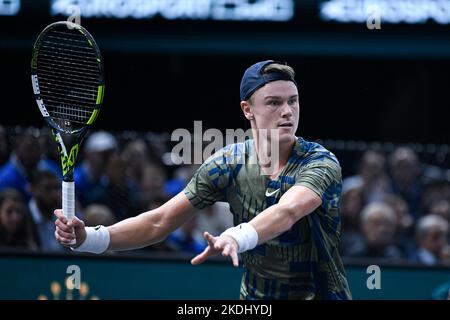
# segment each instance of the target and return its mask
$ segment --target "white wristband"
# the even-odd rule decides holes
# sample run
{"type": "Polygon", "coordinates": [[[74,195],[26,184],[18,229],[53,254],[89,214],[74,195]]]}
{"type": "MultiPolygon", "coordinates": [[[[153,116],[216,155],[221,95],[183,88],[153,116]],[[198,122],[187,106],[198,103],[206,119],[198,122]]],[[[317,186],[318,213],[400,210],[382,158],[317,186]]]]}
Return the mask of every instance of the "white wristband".
{"type": "Polygon", "coordinates": [[[258,242],[258,235],[256,231],[252,225],[248,223],[243,223],[235,227],[232,227],[224,231],[221,235],[226,235],[230,236],[235,239],[238,244],[238,254],[255,248],[258,242]]]}
{"type": "Polygon", "coordinates": [[[74,251],[81,252],[87,252],[99,254],[104,253],[107,249],[109,245],[110,241],[110,235],[108,229],[104,226],[99,226],[95,227],[85,227],[86,233],[86,239],[81,245],[76,248],[70,248],[74,251]]]}

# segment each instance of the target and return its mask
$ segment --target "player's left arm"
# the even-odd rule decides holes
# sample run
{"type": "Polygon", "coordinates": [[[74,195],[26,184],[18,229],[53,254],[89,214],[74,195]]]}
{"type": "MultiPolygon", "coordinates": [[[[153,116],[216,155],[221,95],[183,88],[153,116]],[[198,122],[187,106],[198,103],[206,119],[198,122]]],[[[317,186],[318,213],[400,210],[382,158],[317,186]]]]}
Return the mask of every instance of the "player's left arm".
{"type": "Polygon", "coordinates": [[[322,203],[322,200],[317,193],[304,186],[297,185],[292,187],[280,198],[279,202],[263,211],[249,222],[254,228],[258,235],[258,245],[266,242],[278,236],[292,228],[293,225],[302,218],[316,210],[322,203]]]}
{"type": "Polygon", "coordinates": [[[311,213],[321,206],[323,196],[333,191],[338,193],[341,182],[341,169],[337,161],[327,158],[314,161],[307,165],[296,176],[296,184],[283,194],[278,203],[261,212],[257,216],[247,223],[228,229],[219,236],[215,237],[206,232],[204,235],[208,243],[208,247],[191,261],[194,265],[204,262],[210,255],[220,254],[231,257],[234,266],[238,266],[238,253],[253,249],[257,245],[262,244],[276,237],[289,230],[297,221],[311,213]]]}
{"type": "MultiPolygon", "coordinates": [[[[298,220],[314,211],[318,207],[323,203],[319,195],[307,187],[297,185],[292,187],[281,197],[279,202],[263,211],[248,223],[253,227],[252,231],[257,239],[257,244],[261,244],[280,235],[291,228],[298,220]]],[[[238,252],[245,251],[239,245],[235,238],[239,234],[231,235],[223,234],[219,236],[215,237],[205,231],[204,236],[209,243],[206,249],[192,260],[192,264],[196,265],[202,263],[210,256],[219,254],[230,257],[234,266],[238,267],[238,252]]]]}

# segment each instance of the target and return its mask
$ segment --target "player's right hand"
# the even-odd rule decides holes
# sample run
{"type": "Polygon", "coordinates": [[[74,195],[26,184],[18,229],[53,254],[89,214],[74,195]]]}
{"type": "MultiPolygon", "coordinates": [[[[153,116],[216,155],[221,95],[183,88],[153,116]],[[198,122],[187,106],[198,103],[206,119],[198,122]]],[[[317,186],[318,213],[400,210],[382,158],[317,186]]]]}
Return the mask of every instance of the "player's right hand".
{"type": "Polygon", "coordinates": [[[84,222],[76,217],[69,223],[67,219],[64,215],[61,209],[58,209],[53,212],[58,217],[55,221],[56,230],[55,231],[55,238],[61,245],[75,248],[81,245],[84,241],[86,237],[85,225],[84,222]],[[76,238],[76,244],[71,244],[72,240],[76,238]]]}

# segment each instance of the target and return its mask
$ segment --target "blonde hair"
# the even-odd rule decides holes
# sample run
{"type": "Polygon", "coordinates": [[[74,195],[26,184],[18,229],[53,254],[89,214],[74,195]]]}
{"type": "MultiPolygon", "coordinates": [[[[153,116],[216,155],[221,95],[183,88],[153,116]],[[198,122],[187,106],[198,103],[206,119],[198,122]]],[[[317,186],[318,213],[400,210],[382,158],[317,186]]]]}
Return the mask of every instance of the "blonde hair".
{"type": "Polygon", "coordinates": [[[295,77],[295,72],[293,68],[286,64],[280,64],[282,63],[275,62],[275,63],[268,64],[262,71],[263,74],[268,74],[266,73],[274,72],[286,74],[290,77],[293,78],[295,77]]]}

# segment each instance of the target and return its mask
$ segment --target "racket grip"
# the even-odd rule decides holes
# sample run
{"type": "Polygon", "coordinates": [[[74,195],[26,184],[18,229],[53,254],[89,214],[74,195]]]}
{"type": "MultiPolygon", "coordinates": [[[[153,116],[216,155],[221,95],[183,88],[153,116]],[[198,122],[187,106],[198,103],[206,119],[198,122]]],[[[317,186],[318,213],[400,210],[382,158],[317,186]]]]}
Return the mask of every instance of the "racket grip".
{"type": "MultiPolygon", "coordinates": [[[[69,182],[63,181],[62,184],[62,206],[63,212],[65,216],[69,222],[72,221],[75,215],[75,183],[73,182],[69,182]]],[[[76,239],[74,239],[70,244],[72,245],[76,243],[76,239]]]]}

